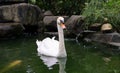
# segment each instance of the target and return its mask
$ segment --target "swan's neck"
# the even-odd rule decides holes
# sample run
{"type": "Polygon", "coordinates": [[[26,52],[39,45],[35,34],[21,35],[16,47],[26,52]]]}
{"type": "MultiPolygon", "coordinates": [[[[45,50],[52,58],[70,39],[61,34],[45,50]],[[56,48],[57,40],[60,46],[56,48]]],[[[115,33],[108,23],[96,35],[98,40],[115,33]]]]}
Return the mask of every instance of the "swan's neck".
{"type": "Polygon", "coordinates": [[[63,29],[61,28],[59,24],[57,25],[58,29],[59,41],[59,52],[58,56],[61,57],[66,57],[67,56],[65,48],[64,39],[63,29]]]}

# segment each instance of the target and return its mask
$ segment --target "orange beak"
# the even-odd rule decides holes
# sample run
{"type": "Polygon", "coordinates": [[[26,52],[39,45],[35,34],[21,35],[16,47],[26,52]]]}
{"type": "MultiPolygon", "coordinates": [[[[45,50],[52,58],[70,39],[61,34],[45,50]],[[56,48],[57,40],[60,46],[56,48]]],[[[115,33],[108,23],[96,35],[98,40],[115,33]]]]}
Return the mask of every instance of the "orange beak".
{"type": "Polygon", "coordinates": [[[64,30],[66,28],[65,24],[61,23],[60,25],[64,30]]]}

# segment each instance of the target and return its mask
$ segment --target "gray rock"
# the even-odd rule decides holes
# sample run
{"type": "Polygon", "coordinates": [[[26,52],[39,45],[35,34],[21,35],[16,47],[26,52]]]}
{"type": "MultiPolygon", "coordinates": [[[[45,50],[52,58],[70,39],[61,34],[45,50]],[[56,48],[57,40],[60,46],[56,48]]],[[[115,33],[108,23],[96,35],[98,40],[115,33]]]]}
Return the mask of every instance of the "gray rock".
{"type": "MultiPolygon", "coordinates": [[[[57,24],[56,26],[57,22],[56,23],[57,19],[59,16],[45,16],[43,20],[44,26],[46,27],[47,31],[49,31],[50,33],[50,31],[54,32],[57,31],[57,24]]],[[[65,21],[66,22],[69,17],[67,16],[61,16],[64,17],[65,21]]]]}
{"type": "Polygon", "coordinates": [[[82,27],[84,23],[84,17],[79,15],[73,15],[65,22],[67,23],[65,23],[70,34],[71,33],[76,34],[80,33],[83,29],[82,27]]]}
{"type": "Polygon", "coordinates": [[[101,27],[103,25],[100,23],[95,23],[91,25],[90,25],[88,29],[92,31],[101,31],[101,27]]]}
{"type": "Polygon", "coordinates": [[[8,5],[4,6],[0,6],[0,22],[6,22],[13,21],[14,17],[13,10],[12,12],[12,7],[8,5]]]}
{"type": "Polygon", "coordinates": [[[100,33],[96,33],[87,35],[85,38],[86,40],[86,38],[92,41],[99,42],[100,43],[104,43],[116,46],[120,46],[120,34],[115,32],[111,33],[104,33],[106,34],[100,33]]]}
{"type": "Polygon", "coordinates": [[[21,34],[22,34],[24,28],[23,27],[20,23],[0,23],[0,38],[6,37],[19,36],[21,34]]]}
{"type": "Polygon", "coordinates": [[[10,5],[0,6],[0,22],[17,22],[21,23],[25,25],[34,25],[38,24],[38,23],[42,18],[42,13],[40,8],[34,5],[25,3],[19,3],[21,4],[16,4],[10,5]]]}
{"type": "Polygon", "coordinates": [[[49,10],[44,12],[44,16],[53,16],[53,13],[49,10]]]}

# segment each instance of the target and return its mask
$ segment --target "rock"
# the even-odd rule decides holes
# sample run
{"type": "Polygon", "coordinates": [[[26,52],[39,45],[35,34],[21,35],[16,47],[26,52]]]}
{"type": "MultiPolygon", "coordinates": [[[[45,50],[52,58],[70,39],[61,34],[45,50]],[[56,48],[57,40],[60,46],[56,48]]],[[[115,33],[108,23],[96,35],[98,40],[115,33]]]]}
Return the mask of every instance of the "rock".
{"type": "MultiPolygon", "coordinates": [[[[44,25],[46,29],[46,31],[52,32],[56,32],[57,30],[57,24],[56,26],[57,22],[56,21],[59,16],[45,16],[43,20],[44,25]]],[[[66,16],[61,16],[64,17],[66,23],[66,20],[70,17],[66,16]]]]}
{"type": "Polygon", "coordinates": [[[104,33],[106,34],[100,33],[96,33],[87,35],[85,38],[90,39],[92,41],[99,42],[100,43],[104,43],[116,46],[120,46],[120,34],[115,32],[113,33],[104,33]]]}
{"type": "Polygon", "coordinates": [[[11,6],[7,5],[9,6],[0,6],[0,22],[11,22],[9,21],[13,22],[14,18],[14,16],[11,6]]]}
{"type": "Polygon", "coordinates": [[[107,63],[111,61],[111,57],[103,57],[103,60],[107,63]]]}
{"type": "Polygon", "coordinates": [[[44,27],[43,21],[39,21],[41,22],[38,22],[38,27],[37,32],[39,33],[43,33],[45,28],[44,27]]]}
{"type": "Polygon", "coordinates": [[[112,32],[112,28],[113,29],[111,24],[110,23],[106,23],[102,25],[101,30],[103,32],[112,32]]]}
{"type": "Polygon", "coordinates": [[[76,34],[80,33],[83,29],[82,27],[84,23],[84,17],[79,15],[73,15],[66,21],[65,25],[66,23],[67,28],[70,33],[76,34]]]}
{"type": "Polygon", "coordinates": [[[16,4],[10,5],[0,6],[0,22],[14,22],[21,23],[25,25],[37,25],[38,23],[42,18],[41,15],[42,17],[42,12],[40,8],[34,5],[25,3],[19,3],[21,4],[16,4]]]}
{"type": "MultiPolygon", "coordinates": [[[[20,3],[18,4],[13,4],[0,6],[0,25],[1,23],[0,27],[2,28],[0,28],[0,37],[13,36],[14,34],[17,35],[18,33],[17,34],[18,30],[17,32],[16,29],[20,23],[21,27],[22,25],[21,30],[23,26],[24,28],[25,33],[27,30],[28,34],[29,32],[31,33],[42,32],[43,26],[43,24],[41,22],[43,18],[43,14],[40,8],[35,5],[24,3],[20,3]],[[15,27],[13,28],[12,26],[14,25],[15,27]],[[15,29],[15,30],[12,29],[16,28],[15,29]],[[1,32],[1,31],[5,31],[3,32],[1,32]],[[2,25],[3,24],[5,25],[2,25]],[[7,29],[8,28],[10,29],[7,29]],[[11,31],[8,31],[9,30],[11,31]]],[[[4,0],[9,2],[10,1],[12,2],[13,0],[4,0]]],[[[23,1],[21,0],[14,0],[15,1],[23,1]]]]}
{"type": "Polygon", "coordinates": [[[92,31],[101,31],[101,25],[103,24],[99,23],[95,23],[91,25],[90,25],[88,29],[92,31]]]}
{"type": "Polygon", "coordinates": [[[20,36],[18,35],[22,34],[24,28],[23,27],[20,23],[0,23],[0,38],[10,37],[15,36],[20,36]]]}
{"type": "Polygon", "coordinates": [[[30,35],[34,34],[43,33],[44,31],[44,25],[42,23],[38,23],[38,25],[24,25],[25,31],[24,29],[24,33],[30,34],[30,35]]]}
{"type": "Polygon", "coordinates": [[[53,13],[49,10],[44,12],[44,16],[53,16],[53,13]]]}

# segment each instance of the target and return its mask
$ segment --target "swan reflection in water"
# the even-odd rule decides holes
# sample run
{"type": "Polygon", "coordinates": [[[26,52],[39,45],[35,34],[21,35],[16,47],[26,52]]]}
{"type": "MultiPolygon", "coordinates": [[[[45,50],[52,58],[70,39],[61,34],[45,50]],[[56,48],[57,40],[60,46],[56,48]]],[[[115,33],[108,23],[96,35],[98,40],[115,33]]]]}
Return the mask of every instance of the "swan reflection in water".
{"type": "Polygon", "coordinates": [[[67,73],[65,71],[65,67],[67,59],[68,58],[59,58],[47,56],[41,55],[38,53],[38,56],[40,56],[40,58],[43,62],[48,68],[49,70],[54,68],[52,68],[52,67],[57,64],[59,64],[59,73],[67,73]]]}

